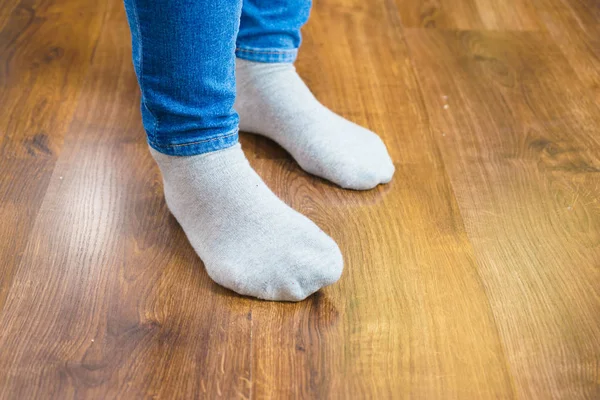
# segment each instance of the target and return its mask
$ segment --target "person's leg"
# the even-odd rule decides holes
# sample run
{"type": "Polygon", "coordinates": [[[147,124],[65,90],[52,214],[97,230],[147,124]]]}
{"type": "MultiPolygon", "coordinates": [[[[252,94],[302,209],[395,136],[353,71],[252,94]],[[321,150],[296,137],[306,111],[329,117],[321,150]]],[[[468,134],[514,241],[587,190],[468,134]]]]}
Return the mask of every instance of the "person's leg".
{"type": "Polygon", "coordinates": [[[274,195],[250,166],[237,141],[238,118],[232,107],[235,95],[235,42],[240,16],[241,0],[125,0],[132,37],[134,65],[142,94],[142,116],[152,153],[162,172],[167,205],[182,227],[195,250],[204,262],[208,273],[216,282],[239,293],[272,300],[300,300],[322,287],[337,281],[343,268],[341,255],[336,243],[308,219],[287,206],[274,195]]]}
{"type": "Polygon", "coordinates": [[[236,52],[237,97],[234,106],[240,117],[240,128],[244,131],[263,135],[277,142],[290,153],[304,170],[334,182],[345,188],[356,189],[370,189],[381,183],[389,183],[394,172],[394,166],[383,143],[377,135],[370,131],[342,118],[319,103],[298,75],[293,65],[301,39],[300,28],[307,21],[311,4],[311,0],[244,0],[236,52]]]}

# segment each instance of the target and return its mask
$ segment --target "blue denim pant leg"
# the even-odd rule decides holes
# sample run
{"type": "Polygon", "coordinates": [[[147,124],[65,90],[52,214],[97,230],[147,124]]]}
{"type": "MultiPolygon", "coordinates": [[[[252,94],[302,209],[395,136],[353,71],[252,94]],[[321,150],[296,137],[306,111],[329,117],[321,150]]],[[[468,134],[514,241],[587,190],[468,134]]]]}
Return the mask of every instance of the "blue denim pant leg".
{"type": "Polygon", "coordinates": [[[236,44],[236,56],[250,61],[270,63],[287,62],[294,62],[301,42],[301,36],[300,29],[308,19],[311,7],[311,0],[243,0],[243,4],[239,31],[236,44]]]}
{"type": "Polygon", "coordinates": [[[150,146],[161,153],[180,156],[194,155],[227,148],[238,142],[238,115],[233,109],[235,97],[235,57],[261,62],[294,62],[301,39],[300,28],[307,21],[311,5],[310,0],[242,0],[229,0],[124,0],[132,38],[133,62],[141,92],[141,106],[142,118],[150,146]]]}
{"type": "Polygon", "coordinates": [[[238,31],[242,0],[124,0],[132,36],[133,61],[142,96],[141,101],[142,117],[150,146],[160,152],[170,155],[182,156],[199,154],[229,147],[237,143],[238,117],[233,108],[235,97],[235,40],[238,31]]]}

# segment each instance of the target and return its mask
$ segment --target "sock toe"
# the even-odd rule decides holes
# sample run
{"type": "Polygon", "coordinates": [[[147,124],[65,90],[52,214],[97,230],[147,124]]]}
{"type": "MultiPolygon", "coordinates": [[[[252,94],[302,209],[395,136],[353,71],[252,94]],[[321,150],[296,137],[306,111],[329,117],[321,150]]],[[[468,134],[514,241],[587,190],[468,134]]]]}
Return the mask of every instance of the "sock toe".
{"type": "Polygon", "coordinates": [[[392,179],[395,172],[395,166],[390,158],[388,156],[388,159],[382,167],[381,170],[381,176],[380,183],[385,184],[389,183],[392,179]]]}

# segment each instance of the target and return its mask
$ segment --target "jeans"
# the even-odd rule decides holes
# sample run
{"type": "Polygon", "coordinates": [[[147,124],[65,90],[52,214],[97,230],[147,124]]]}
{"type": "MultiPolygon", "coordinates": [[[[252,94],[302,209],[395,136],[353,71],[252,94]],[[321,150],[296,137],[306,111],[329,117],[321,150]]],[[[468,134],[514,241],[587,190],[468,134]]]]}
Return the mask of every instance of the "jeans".
{"type": "Polygon", "coordinates": [[[233,109],[235,97],[235,56],[257,62],[274,63],[294,61],[301,41],[300,28],[307,21],[312,0],[242,0],[217,0],[124,0],[131,33],[133,62],[141,92],[141,105],[142,119],[150,146],[161,153],[179,156],[194,155],[227,148],[238,142],[238,115],[233,109]]]}

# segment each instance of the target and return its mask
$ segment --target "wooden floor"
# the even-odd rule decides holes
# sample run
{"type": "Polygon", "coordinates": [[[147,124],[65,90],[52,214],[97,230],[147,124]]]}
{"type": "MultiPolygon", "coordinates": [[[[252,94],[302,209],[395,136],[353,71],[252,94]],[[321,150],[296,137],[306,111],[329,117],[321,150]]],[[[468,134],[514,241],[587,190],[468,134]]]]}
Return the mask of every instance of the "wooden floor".
{"type": "Polygon", "coordinates": [[[334,111],[381,134],[398,168],[393,183],[367,192],[344,191],[303,172],[282,149],[265,139],[243,134],[242,143],[253,166],[279,196],[315,221],[339,243],[346,260],[342,281],[299,304],[280,304],[242,298],[212,282],[163,201],[160,175],[146,148],[139,112],[139,95],[131,63],[129,32],[120,0],[0,0],[0,399],[272,398],[359,399],[589,399],[600,398],[600,5],[597,0],[376,0],[316,0],[297,67],[317,97],[334,111]]]}

